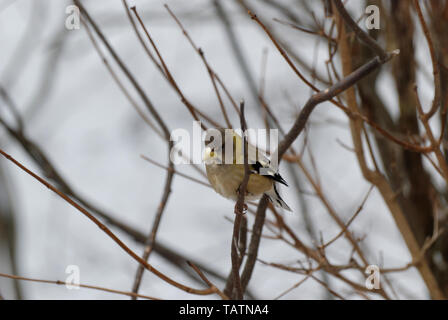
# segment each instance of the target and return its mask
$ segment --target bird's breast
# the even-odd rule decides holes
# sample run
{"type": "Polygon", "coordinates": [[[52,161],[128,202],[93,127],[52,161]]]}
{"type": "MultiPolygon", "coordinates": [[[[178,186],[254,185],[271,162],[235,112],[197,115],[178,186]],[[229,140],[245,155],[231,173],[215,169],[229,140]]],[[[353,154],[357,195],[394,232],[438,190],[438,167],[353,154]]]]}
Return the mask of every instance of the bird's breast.
{"type": "MultiPolygon", "coordinates": [[[[238,190],[244,178],[244,165],[209,164],[211,165],[206,165],[206,170],[207,176],[214,190],[221,195],[232,200],[236,200],[238,196],[238,190]]],[[[245,196],[247,200],[256,200],[264,193],[268,191],[272,188],[273,182],[272,180],[264,176],[256,174],[251,174],[249,180],[245,196]]]]}

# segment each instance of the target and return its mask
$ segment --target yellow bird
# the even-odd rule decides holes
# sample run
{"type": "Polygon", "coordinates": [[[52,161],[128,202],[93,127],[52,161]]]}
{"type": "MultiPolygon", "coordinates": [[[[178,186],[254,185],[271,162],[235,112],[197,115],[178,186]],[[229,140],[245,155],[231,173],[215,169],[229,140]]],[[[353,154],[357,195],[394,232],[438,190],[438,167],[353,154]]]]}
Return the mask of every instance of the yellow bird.
{"type": "MultiPolygon", "coordinates": [[[[219,128],[213,135],[213,142],[206,145],[204,159],[207,177],[214,190],[219,194],[226,198],[236,201],[238,197],[239,188],[244,178],[244,156],[242,147],[243,139],[232,129],[225,129],[219,128]],[[229,151],[226,152],[226,147],[231,140],[233,147],[233,159],[226,161],[226,155],[229,151]],[[220,135],[221,139],[215,140],[216,135],[220,135]]],[[[250,174],[245,196],[245,200],[258,200],[264,193],[275,206],[291,211],[290,207],[281,198],[277,189],[277,182],[287,186],[286,181],[282,178],[278,172],[271,167],[270,161],[266,155],[258,151],[258,148],[248,143],[248,161],[250,174]]]]}

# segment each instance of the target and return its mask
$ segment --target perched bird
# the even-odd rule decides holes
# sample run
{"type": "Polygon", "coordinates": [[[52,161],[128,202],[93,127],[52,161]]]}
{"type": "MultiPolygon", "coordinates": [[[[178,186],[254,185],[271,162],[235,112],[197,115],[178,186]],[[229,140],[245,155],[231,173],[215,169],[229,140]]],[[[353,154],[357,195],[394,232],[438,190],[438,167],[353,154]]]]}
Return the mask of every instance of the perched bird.
{"type": "MultiPolygon", "coordinates": [[[[206,144],[204,159],[208,179],[214,190],[225,198],[237,200],[240,186],[244,178],[244,155],[242,145],[244,140],[232,129],[216,129],[216,134],[220,134],[221,138],[214,143],[206,144]],[[226,148],[232,147],[228,145],[231,140],[233,146],[233,159],[226,160],[226,148]]],[[[290,208],[281,198],[277,188],[277,182],[287,186],[286,182],[277,171],[272,168],[269,158],[261,152],[258,152],[258,148],[248,143],[248,149],[249,179],[245,196],[245,200],[257,200],[265,193],[271,202],[276,206],[291,212],[290,208]],[[256,156],[258,153],[258,160],[256,156]]]]}

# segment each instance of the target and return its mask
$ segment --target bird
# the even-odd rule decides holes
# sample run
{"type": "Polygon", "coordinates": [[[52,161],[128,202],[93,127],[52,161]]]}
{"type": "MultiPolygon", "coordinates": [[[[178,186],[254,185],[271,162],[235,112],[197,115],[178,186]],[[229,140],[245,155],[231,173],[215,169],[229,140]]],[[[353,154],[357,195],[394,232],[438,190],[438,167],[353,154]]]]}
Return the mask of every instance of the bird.
{"type": "MultiPolygon", "coordinates": [[[[237,201],[239,193],[240,186],[244,178],[244,155],[242,147],[243,143],[242,137],[233,129],[217,128],[213,135],[213,142],[207,144],[207,138],[205,141],[206,146],[204,154],[204,160],[207,177],[212,187],[217,193],[226,198],[237,201]],[[230,141],[233,146],[233,159],[226,160],[226,150],[230,141]],[[218,133],[222,139],[215,140],[215,138],[218,133]]],[[[251,201],[259,199],[263,194],[267,195],[268,199],[276,206],[292,212],[291,208],[287,205],[278,192],[278,184],[288,185],[278,172],[272,166],[268,157],[255,146],[247,142],[248,150],[249,178],[246,190],[245,200],[251,201]]]]}

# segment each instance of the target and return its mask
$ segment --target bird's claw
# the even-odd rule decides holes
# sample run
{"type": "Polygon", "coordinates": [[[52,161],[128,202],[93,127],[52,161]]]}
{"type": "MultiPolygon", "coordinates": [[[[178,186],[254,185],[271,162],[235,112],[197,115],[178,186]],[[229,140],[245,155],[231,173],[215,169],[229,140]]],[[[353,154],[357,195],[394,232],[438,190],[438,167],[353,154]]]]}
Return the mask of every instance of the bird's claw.
{"type": "Polygon", "coordinates": [[[235,204],[234,213],[237,214],[246,214],[246,213],[248,209],[248,208],[247,204],[243,203],[242,207],[242,211],[240,207],[239,209],[238,203],[235,204]]]}

